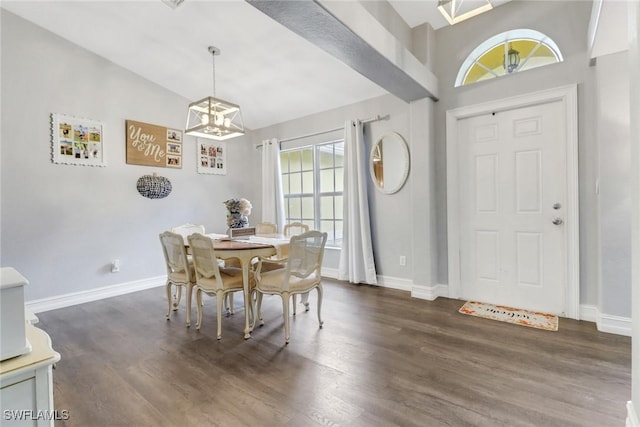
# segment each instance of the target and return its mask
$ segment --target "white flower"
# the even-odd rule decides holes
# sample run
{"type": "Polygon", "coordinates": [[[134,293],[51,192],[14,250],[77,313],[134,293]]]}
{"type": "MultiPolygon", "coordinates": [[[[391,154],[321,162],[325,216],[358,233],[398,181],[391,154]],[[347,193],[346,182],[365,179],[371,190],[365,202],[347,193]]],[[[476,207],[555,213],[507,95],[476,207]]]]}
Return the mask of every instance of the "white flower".
{"type": "Polygon", "coordinates": [[[251,213],[252,206],[250,202],[246,199],[243,198],[239,200],[239,211],[242,215],[249,216],[251,213]]]}

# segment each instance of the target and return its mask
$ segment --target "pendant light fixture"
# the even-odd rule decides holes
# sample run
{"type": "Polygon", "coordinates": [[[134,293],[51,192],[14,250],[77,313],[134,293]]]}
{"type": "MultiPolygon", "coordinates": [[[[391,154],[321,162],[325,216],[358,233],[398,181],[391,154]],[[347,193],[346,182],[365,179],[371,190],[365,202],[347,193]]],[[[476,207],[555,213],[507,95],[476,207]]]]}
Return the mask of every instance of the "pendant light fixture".
{"type": "Polygon", "coordinates": [[[493,6],[490,0],[439,0],[437,8],[449,23],[451,25],[453,25],[482,13],[491,10],[493,6]]]}
{"type": "MultiPolygon", "coordinates": [[[[506,72],[510,74],[517,70],[520,62],[520,55],[518,51],[513,48],[510,42],[508,46],[508,50],[503,58],[503,66],[506,72]]],[[[506,45],[505,48],[506,50],[506,45]]]]}
{"type": "Polygon", "coordinates": [[[213,96],[209,96],[198,101],[192,102],[189,106],[185,133],[194,136],[218,140],[224,140],[239,136],[244,135],[244,128],[240,108],[238,105],[216,98],[215,73],[215,56],[220,54],[220,50],[216,47],[210,46],[208,50],[212,56],[213,60],[213,96]]]}

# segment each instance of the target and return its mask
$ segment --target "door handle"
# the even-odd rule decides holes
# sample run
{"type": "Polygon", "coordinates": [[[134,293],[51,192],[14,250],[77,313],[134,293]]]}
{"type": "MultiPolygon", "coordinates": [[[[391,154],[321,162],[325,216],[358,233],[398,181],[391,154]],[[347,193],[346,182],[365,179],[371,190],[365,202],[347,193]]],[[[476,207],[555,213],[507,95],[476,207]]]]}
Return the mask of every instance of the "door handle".
{"type": "Polygon", "coordinates": [[[564,222],[563,221],[561,218],[557,218],[557,217],[553,219],[552,222],[555,225],[560,225],[564,222]]]}

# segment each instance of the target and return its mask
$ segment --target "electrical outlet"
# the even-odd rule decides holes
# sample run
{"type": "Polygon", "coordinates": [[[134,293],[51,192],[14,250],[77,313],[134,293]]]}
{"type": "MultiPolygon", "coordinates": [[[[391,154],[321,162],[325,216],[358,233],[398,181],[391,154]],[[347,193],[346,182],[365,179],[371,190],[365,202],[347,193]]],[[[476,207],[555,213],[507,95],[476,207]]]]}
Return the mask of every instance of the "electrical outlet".
{"type": "Polygon", "coordinates": [[[406,266],[406,256],[402,255],[401,255],[399,259],[399,264],[402,266],[406,266]]]}
{"type": "Polygon", "coordinates": [[[120,270],[120,260],[118,259],[116,259],[112,261],[111,268],[111,272],[114,273],[119,272],[120,270]]]}

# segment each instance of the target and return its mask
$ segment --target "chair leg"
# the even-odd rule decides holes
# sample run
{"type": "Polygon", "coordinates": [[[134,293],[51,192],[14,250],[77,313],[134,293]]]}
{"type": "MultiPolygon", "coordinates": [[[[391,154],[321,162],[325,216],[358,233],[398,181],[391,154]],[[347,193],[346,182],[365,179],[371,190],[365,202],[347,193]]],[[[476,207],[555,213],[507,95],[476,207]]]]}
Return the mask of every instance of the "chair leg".
{"type": "Polygon", "coordinates": [[[256,306],[257,304],[256,312],[256,316],[261,327],[265,324],[264,323],[262,316],[261,309],[263,295],[261,292],[255,291],[256,293],[256,306]]]}
{"type": "Polygon", "coordinates": [[[229,316],[235,313],[234,312],[233,293],[228,293],[224,298],[224,306],[225,316],[229,316]]]}
{"type": "Polygon", "coordinates": [[[197,315],[196,330],[200,330],[202,319],[202,290],[198,288],[197,287],[196,296],[197,315]]]}
{"type": "Polygon", "coordinates": [[[295,317],[297,310],[296,311],[297,298],[297,294],[292,294],[292,308],[293,306],[292,315],[294,315],[295,317]]]}
{"type": "Polygon", "coordinates": [[[194,287],[190,284],[186,284],[186,326],[190,328],[191,320],[191,313],[192,293],[192,287],[194,287]]]}
{"type": "Polygon", "coordinates": [[[322,285],[320,283],[317,287],[318,296],[317,309],[318,314],[319,328],[322,328],[323,324],[323,322],[321,319],[321,309],[323,293],[322,285]]]}
{"type": "Polygon", "coordinates": [[[217,312],[217,339],[220,340],[221,338],[221,327],[222,317],[223,303],[225,296],[224,292],[220,290],[216,292],[217,312]]]}
{"type": "Polygon", "coordinates": [[[228,301],[229,307],[227,310],[228,313],[232,315],[234,314],[234,294],[233,292],[228,294],[228,301]]]}
{"type": "Polygon", "coordinates": [[[308,292],[301,294],[301,302],[305,307],[305,311],[309,311],[309,309],[310,309],[308,300],[309,298],[309,292],[308,292]]]}
{"type": "Polygon", "coordinates": [[[171,289],[172,291],[172,286],[171,282],[167,281],[166,286],[166,293],[168,304],[168,311],[166,314],[166,319],[168,320],[170,319],[170,315],[172,308],[172,294],[171,289]]]}
{"type": "Polygon", "coordinates": [[[249,309],[250,329],[251,330],[253,330],[254,325],[255,327],[256,320],[255,303],[253,297],[253,291],[249,291],[249,301],[245,301],[245,310],[249,309]]]}
{"type": "Polygon", "coordinates": [[[283,293],[281,294],[283,306],[284,327],[285,333],[285,344],[288,344],[290,339],[290,335],[289,312],[289,293],[283,293]]]}
{"type": "Polygon", "coordinates": [[[181,300],[182,290],[182,286],[176,285],[176,295],[175,300],[173,304],[173,309],[175,312],[178,308],[181,300]]]}

